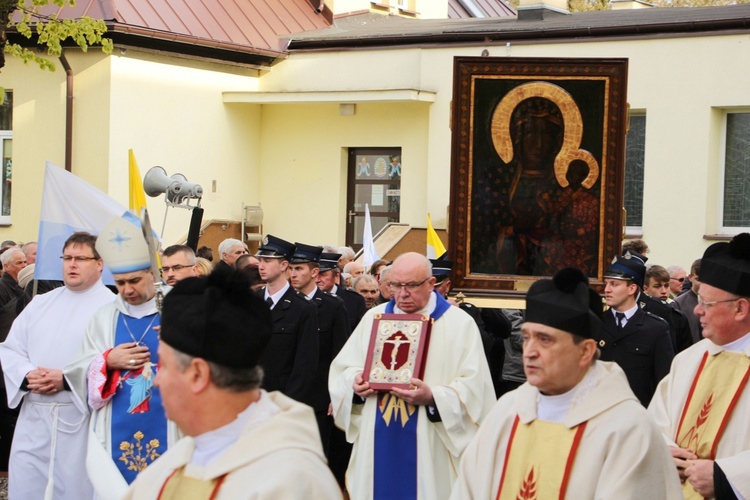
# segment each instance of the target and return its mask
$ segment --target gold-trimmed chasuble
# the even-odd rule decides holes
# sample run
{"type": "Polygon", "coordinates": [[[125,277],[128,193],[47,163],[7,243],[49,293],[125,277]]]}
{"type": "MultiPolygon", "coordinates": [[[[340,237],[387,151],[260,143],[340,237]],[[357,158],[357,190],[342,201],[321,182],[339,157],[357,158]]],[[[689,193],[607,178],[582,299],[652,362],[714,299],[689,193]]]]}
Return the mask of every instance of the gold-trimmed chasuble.
{"type": "MultiPolygon", "coordinates": [[[[715,460],[717,447],[737,401],[741,395],[750,374],[750,358],[743,353],[736,353],[723,351],[715,355],[705,353],[693,382],[679,423],[675,441],[679,447],[693,452],[701,459],[715,460]]],[[[686,499],[703,499],[686,480],[683,484],[683,492],[686,499]]]]}
{"type": "Polygon", "coordinates": [[[586,426],[586,422],[569,430],[564,424],[535,420],[528,424],[522,424],[516,416],[506,452],[505,461],[497,496],[498,500],[564,499],[570,474],[578,447],[586,426]]]}
{"type": "Polygon", "coordinates": [[[188,476],[184,474],[185,466],[172,472],[163,485],[159,493],[158,500],[213,500],[216,496],[226,476],[226,474],[217,478],[206,481],[188,476]]]}

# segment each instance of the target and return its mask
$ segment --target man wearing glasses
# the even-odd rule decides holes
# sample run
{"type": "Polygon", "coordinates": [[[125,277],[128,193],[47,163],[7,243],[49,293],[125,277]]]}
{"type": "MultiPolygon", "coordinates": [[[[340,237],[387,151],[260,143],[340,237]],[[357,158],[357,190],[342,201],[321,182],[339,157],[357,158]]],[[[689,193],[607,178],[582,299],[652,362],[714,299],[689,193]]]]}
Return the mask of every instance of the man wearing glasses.
{"type": "Polygon", "coordinates": [[[687,275],[686,271],[682,267],[675,265],[667,267],[667,271],[669,274],[669,298],[674,299],[683,293],[683,285],[686,279],[687,275]]]}
{"type": "Polygon", "coordinates": [[[447,498],[456,479],[456,468],[462,453],[496,400],[479,332],[473,319],[457,307],[452,307],[434,288],[435,282],[429,260],[418,253],[406,253],[396,259],[388,276],[392,297],[389,302],[375,307],[367,312],[330,367],[329,386],[336,425],[346,431],[347,439],[355,445],[347,473],[347,484],[351,498],[424,498],[434,499],[447,498]],[[411,378],[411,389],[393,389],[389,392],[376,393],[362,377],[374,319],[381,313],[429,315],[433,320],[423,379],[411,378]]]}
{"type": "Polygon", "coordinates": [[[162,266],[161,271],[162,280],[169,286],[173,286],[178,282],[189,277],[197,277],[199,274],[196,262],[196,257],[193,249],[185,245],[173,245],[166,248],[163,252],[161,262],[162,266]]]}
{"type": "Polygon", "coordinates": [[[699,317],[704,339],[677,356],[668,375],[660,383],[649,407],[669,446],[683,484],[685,498],[714,498],[721,499],[750,498],[750,388],[747,384],[750,371],[750,234],[744,233],[734,237],[732,241],[713,244],[706,250],[700,264],[700,287],[694,312],[699,317]]]}
{"type": "Polygon", "coordinates": [[[82,342],[86,326],[93,315],[99,308],[113,301],[115,297],[101,282],[103,262],[95,247],[96,238],[88,233],[78,232],[69,237],[63,246],[62,265],[64,286],[34,298],[14,322],[7,339],[0,347],[0,354],[7,390],[9,407],[14,408],[24,401],[17,424],[11,453],[9,494],[11,498],[45,498],[45,491],[49,493],[49,498],[92,498],[93,490],[85,469],[88,426],[88,414],[76,408],[68,381],[61,370],[74,359],[82,342]]]}

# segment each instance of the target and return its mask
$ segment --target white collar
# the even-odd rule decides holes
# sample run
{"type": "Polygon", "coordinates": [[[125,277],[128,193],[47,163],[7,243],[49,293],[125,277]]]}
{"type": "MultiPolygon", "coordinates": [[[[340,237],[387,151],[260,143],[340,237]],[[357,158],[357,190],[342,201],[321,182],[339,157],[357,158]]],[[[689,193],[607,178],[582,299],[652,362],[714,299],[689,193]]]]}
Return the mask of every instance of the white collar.
{"type": "Polygon", "coordinates": [[[744,353],[750,354],[750,332],[742,337],[732,342],[720,346],[715,344],[709,340],[710,343],[708,349],[709,353],[713,355],[717,354],[722,351],[744,353]]]}
{"type": "Polygon", "coordinates": [[[274,305],[270,308],[272,308],[280,301],[282,296],[286,293],[287,290],[290,286],[288,282],[285,282],[285,285],[278,291],[272,295],[269,294],[268,287],[265,288],[264,296],[264,300],[270,297],[273,301],[274,305]]]}
{"type": "Polygon", "coordinates": [[[152,297],[150,300],[138,305],[133,305],[123,301],[127,315],[139,319],[148,316],[157,312],[156,305],[155,297],[152,297]]]}
{"type": "MultiPolygon", "coordinates": [[[[434,292],[431,292],[429,300],[425,307],[420,310],[415,312],[414,314],[426,315],[430,315],[435,310],[437,302],[436,295],[434,292]]],[[[394,304],[394,313],[399,314],[406,314],[396,306],[394,304]]]]}
{"type": "Polygon", "coordinates": [[[195,448],[190,464],[202,467],[206,467],[223,454],[229,448],[236,443],[241,434],[251,427],[255,428],[268,420],[274,415],[280,411],[279,407],[271,400],[265,390],[261,390],[261,395],[259,400],[251,404],[244,410],[238,414],[235,420],[223,426],[194,437],[195,448]]]}
{"type": "MultiPolygon", "coordinates": [[[[625,314],[625,319],[628,320],[635,314],[639,307],[637,303],[634,306],[629,309],[625,311],[621,311],[625,314]]],[[[612,313],[616,318],[616,313],[620,311],[617,311],[613,308],[611,308],[612,313]]]]}
{"type": "Polygon", "coordinates": [[[540,391],[537,400],[537,418],[541,420],[556,423],[562,423],[567,415],[570,409],[588,396],[598,383],[601,367],[598,363],[594,363],[580,382],[566,393],[560,395],[552,396],[543,395],[540,391]]]}

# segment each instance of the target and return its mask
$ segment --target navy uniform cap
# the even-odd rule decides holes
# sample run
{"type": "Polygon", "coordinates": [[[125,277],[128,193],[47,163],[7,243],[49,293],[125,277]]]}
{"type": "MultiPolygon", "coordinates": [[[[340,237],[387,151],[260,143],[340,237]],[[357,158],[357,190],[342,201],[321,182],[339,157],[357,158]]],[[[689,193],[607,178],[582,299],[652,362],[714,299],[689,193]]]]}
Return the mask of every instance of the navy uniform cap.
{"type": "Polygon", "coordinates": [[[641,255],[626,251],[622,257],[615,257],[609,267],[604,274],[604,278],[632,281],[642,288],[644,283],[646,268],[641,255]]]}
{"type": "Polygon", "coordinates": [[[432,274],[436,279],[438,283],[450,277],[451,272],[453,264],[453,261],[445,259],[429,259],[432,264],[432,274]]]}
{"type": "Polygon", "coordinates": [[[323,249],[321,246],[313,246],[300,243],[295,243],[295,250],[290,261],[292,263],[299,263],[318,262],[323,249]]]}
{"type": "Polygon", "coordinates": [[[290,260],[295,250],[295,246],[291,243],[275,236],[271,235],[267,235],[263,240],[255,257],[278,258],[288,260],[290,260]]]}
{"type": "Polygon", "coordinates": [[[702,256],[699,278],[701,282],[739,296],[750,297],[750,233],[742,233],[737,235],[729,242],[719,242],[708,247],[702,256]]]}
{"type": "Polygon", "coordinates": [[[319,255],[320,271],[322,272],[334,269],[338,269],[338,261],[342,254],[336,253],[330,253],[324,252],[319,255]]]}

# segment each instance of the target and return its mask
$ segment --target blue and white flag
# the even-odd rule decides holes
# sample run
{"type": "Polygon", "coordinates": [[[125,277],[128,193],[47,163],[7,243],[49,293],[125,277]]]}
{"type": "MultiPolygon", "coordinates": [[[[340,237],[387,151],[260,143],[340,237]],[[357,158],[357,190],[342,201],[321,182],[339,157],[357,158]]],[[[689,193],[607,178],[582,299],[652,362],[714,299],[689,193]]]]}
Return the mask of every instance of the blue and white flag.
{"type": "MultiPolygon", "coordinates": [[[[44,180],[36,265],[34,270],[35,280],[63,280],[61,256],[64,242],[76,231],[85,231],[97,236],[113,217],[123,216],[140,227],[140,221],[123,206],[109,196],[87,182],[62,168],[47,161],[44,180]]],[[[102,277],[104,283],[113,284],[112,273],[105,267],[102,277]]]]}

